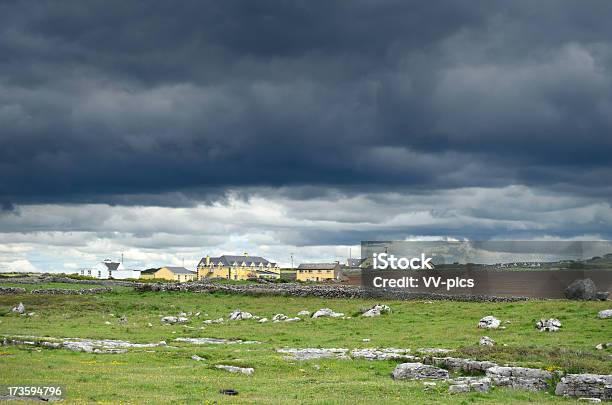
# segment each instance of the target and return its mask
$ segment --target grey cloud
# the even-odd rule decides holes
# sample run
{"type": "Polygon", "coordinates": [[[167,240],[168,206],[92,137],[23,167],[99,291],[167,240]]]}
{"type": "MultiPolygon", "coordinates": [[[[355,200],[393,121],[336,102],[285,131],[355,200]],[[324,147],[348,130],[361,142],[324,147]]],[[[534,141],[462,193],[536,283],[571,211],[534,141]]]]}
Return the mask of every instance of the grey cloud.
{"type": "Polygon", "coordinates": [[[612,55],[609,1],[592,1],[587,8],[575,1],[451,2],[359,1],[347,5],[341,2],[183,2],[180,7],[170,3],[106,2],[7,2],[0,5],[0,200],[5,211],[14,204],[49,202],[82,202],[182,206],[225,199],[227,189],[273,187],[304,198],[328,188],[348,193],[377,189],[439,190],[475,186],[498,187],[520,184],[610,199],[612,132],[612,55]]]}
{"type": "Polygon", "coordinates": [[[359,255],[357,246],[361,240],[401,240],[412,236],[439,235],[470,240],[566,238],[612,239],[612,211],[610,204],[589,196],[573,196],[521,186],[511,186],[502,188],[468,188],[430,192],[384,192],[358,193],[324,192],[315,197],[295,199],[293,194],[271,189],[231,191],[225,201],[184,207],[133,206],[96,204],[19,205],[12,211],[0,212],[0,265],[10,268],[32,264],[42,269],[66,269],[76,263],[80,266],[111,256],[117,259],[123,251],[132,265],[144,267],[172,263],[180,265],[184,257],[191,266],[205,253],[242,252],[258,252],[288,263],[290,252],[294,252],[297,260],[337,260],[347,256],[349,247],[353,247],[353,255],[359,255]]]}

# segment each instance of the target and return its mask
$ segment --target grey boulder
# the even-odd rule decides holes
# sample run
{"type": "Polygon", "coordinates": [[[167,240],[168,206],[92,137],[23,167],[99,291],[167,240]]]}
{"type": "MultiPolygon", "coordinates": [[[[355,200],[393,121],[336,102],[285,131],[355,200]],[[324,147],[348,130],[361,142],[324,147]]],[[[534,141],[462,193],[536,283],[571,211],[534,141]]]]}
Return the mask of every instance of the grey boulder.
{"type": "Polygon", "coordinates": [[[580,374],[569,374],[562,378],[556,387],[555,392],[556,395],[579,397],[585,397],[596,398],[604,400],[612,400],[612,375],[580,374]]]}
{"type": "Polygon", "coordinates": [[[493,346],[495,345],[495,341],[489,337],[487,336],[483,336],[479,341],[479,345],[484,346],[493,346]]]}
{"type": "Polygon", "coordinates": [[[229,320],[244,320],[253,318],[252,314],[248,312],[244,312],[240,310],[234,310],[229,316],[229,320]]]}
{"type": "Polygon", "coordinates": [[[548,388],[548,381],[553,378],[553,374],[545,370],[531,368],[495,366],[487,369],[486,372],[486,376],[490,378],[494,385],[534,391],[544,390],[548,388]]]}
{"type": "Polygon", "coordinates": [[[603,310],[598,313],[598,317],[602,319],[612,318],[612,309],[607,309],[609,310],[603,310]]]}
{"type": "Polygon", "coordinates": [[[344,316],[344,313],[337,313],[332,310],[328,308],[322,308],[315,312],[312,316],[312,318],[329,317],[340,317],[344,316]]]}
{"type": "Polygon", "coordinates": [[[489,329],[496,329],[500,327],[501,321],[495,317],[493,316],[486,316],[482,318],[481,318],[478,324],[478,328],[489,329]]]}
{"type": "Polygon", "coordinates": [[[417,362],[414,363],[404,363],[397,365],[392,374],[393,379],[397,380],[414,379],[449,379],[449,373],[447,370],[433,366],[417,362]]]}
{"type": "Polygon", "coordinates": [[[23,303],[21,302],[10,310],[15,313],[21,314],[25,313],[25,307],[23,303]]]}
{"type": "Polygon", "coordinates": [[[595,284],[591,279],[588,278],[584,279],[580,279],[576,280],[569,285],[565,290],[565,294],[566,298],[574,300],[592,300],[596,299],[596,294],[597,292],[595,284]]]}
{"type": "Polygon", "coordinates": [[[555,318],[551,318],[547,320],[542,319],[537,322],[535,326],[541,332],[547,331],[550,332],[554,332],[559,330],[562,326],[561,322],[557,319],[555,318]]]}
{"type": "Polygon", "coordinates": [[[382,304],[377,304],[362,314],[362,316],[367,317],[372,317],[379,316],[384,313],[390,313],[391,311],[390,307],[386,305],[382,304]]]}
{"type": "Polygon", "coordinates": [[[491,379],[487,377],[459,377],[454,379],[452,385],[449,386],[448,393],[459,393],[472,391],[483,392],[488,392],[491,387],[491,379]]]}

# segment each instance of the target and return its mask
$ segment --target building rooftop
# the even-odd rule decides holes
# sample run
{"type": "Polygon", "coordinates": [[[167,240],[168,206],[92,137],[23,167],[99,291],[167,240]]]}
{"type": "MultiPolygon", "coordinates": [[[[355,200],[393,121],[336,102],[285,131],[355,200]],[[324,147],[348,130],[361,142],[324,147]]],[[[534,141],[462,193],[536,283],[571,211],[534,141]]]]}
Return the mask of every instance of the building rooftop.
{"type": "MultiPolygon", "coordinates": [[[[277,263],[271,262],[264,258],[259,256],[237,255],[223,255],[218,257],[210,257],[209,260],[212,265],[217,265],[220,263],[225,266],[230,266],[234,263],[242,264],[243,262],[250,266],[252,262],[257,266],[261,265],[266,266],[269,264],[274,267],[277,263]]],[[[199,265],[206,265],[206,258],[202,258],[199,265]]]]}
{"type": "Polygon", "coordinates": [[[298,266],[297,270],[332,270],[336,269],[339,265],[338,263],[303,263],[298,266]]]}
{"type": "Polygon", "coordinates": [[[159,270],[159,268],[148,268],[150,269],[143,270],[142,269],[141,274],[152,274],[159,270]]]}
{"type": "Polygon", "coordinates": [[[193,271],[191,271],[183,267],[179,267],[165,266],[164,268],[168,269],[170,271],[175,274],[197,274],[193,271]]]}

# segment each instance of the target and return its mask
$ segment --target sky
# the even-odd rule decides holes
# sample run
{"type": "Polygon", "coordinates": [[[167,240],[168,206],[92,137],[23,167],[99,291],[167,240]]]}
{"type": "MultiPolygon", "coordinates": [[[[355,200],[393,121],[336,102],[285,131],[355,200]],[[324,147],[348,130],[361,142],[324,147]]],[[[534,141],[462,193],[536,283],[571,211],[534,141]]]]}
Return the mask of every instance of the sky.
{"type": "Polygon", "coordinates": [[[286,266],[304,261],[333,261],[359,256],[359,241],[446,238],[477,240],[502,239],[612,239],[612,3],[606,0],[428,1],[365,0],[341,1],[67,1],[0,1],[0,271],[75,271],[107,258],[124,258],[126,267],[137,268],[182,265],[193,269],[202,256],[228,253],[260,255],[286,266]]]}

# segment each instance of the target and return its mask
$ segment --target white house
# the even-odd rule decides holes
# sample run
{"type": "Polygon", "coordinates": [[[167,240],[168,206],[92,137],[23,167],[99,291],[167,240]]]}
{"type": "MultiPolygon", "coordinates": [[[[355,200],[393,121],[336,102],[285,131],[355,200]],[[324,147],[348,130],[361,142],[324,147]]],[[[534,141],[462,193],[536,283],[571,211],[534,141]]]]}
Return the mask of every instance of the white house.
{"type": "Polygon", "coordinates": [[[114,262],[110,259],[105,259],[105,260],[97,264],[93,268],[79,269],[79,275],[87,276],[102,279],[125,279],[132,278],[136,279],[140,278],[140,270],[129,269],[125,269],[122,263],[114,262]]]}

